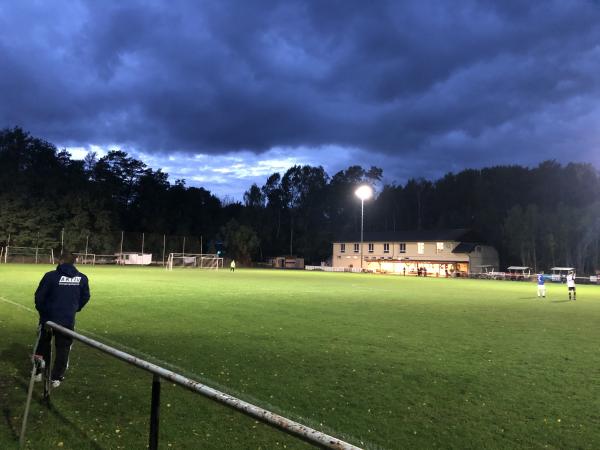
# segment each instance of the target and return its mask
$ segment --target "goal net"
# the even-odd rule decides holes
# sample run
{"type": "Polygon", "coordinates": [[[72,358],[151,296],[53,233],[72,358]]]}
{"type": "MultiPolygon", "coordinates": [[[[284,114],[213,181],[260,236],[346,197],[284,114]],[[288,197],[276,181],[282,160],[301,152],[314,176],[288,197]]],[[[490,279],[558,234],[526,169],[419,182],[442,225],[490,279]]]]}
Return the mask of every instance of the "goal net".
{"type": "Polygon", "coordinates": [[[30,263],[55,264],[53,249],[48,248],[28,247],[7,246],[4,249],[2,257],[4,263],[30,263]]]}
{"type": "Polygon", "coordinates": [[[223,267],[223,258],[218,256],[217,254],[194,254],[170,253],[166,265],[167,270],[173,270],[173,268],[185,268],[183,267],[191,268],[208,269],[217,270],[223,267]]]}
{"type": "Polygon", "coordinates": [[[107,265],[114,265],[118,264],[120,260],[119,258],[119,254],[95,254],[94,257],[93,263],[94,265],[98,264],[107,265]]]}
{"type": "Polygon", "coordinates": [[[77,264],[88,265],[95,265],[96,263],[96,254],[90,253],[73,253],[76,257],[76,262],[77,264]]]}

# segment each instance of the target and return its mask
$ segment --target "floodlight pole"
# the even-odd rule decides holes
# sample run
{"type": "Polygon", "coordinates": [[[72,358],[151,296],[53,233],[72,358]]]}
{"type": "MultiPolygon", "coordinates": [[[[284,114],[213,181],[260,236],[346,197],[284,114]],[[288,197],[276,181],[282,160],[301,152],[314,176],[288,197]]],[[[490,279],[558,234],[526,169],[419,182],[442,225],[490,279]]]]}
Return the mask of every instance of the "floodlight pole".
{"type": "Polygon", "coordinates": [[[4,256],[4,262],[6,265],[7,261],[8,253],[10,245],[11,235],[11,233],[8,234],[7,244],[4,256]]]}
{"type": "Polygon", "coordinates": [[[124,232],[122,229],[121,238],[120,246],[119,263],[121,265],[123,265],[123,244],[124,236],[124,232]]]}
{"type": "Polygon", "coordinates": [[[361,198],[361,232],[360,253],[360,262],[361,272],[363,269],[363,251],[364,231],[364,198],[361,198]]]}
{"type": "Polygon", "coordinates": [[[363,267],[363,255],[364,233],[364,201],[372,196],[373,192],[371,187],[368,185],[362,185],[355,191],[355,195],[360,198],[361,202],[361,227],[360,250],[360,268],[362,273],[363,267]]]}
{"type": "Polygon", "coordinates": [[[36,240],[35,257],[35,262],[37,265],[38,261],[39,239],[39,230],[37,233],[36,240]]]}

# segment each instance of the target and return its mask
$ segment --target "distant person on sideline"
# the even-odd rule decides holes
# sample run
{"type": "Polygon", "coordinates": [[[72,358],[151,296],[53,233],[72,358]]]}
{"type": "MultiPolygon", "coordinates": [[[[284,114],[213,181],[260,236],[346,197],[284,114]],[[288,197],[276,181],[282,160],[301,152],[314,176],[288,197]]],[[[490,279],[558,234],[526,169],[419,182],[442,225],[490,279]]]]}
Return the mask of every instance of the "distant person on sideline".
{"type": "Polygon", "coordinates": [[[546,296],[545,280],[545,276],[541,273],[540,272],[537,276],[537,298],[541,297],[545,298],[546,296]]]}
{"type": "Polygon", "coordinates": [[[575,274],[574,270],[568,273],[566,280],[567,283],[569,300],[571,300],[575,301],[576,299],[575,275],[575,274]]]}
{"type": "Polygon", "coordinates": [[[235,260],[232,260],[230,264],[230,271],[232,272],[236,271],[235,270],[236,265],[235,260]]]}
{"type": "MultiPolygon", "coordinates": [[[[49,358],[52,332],[44,330],[44,324],[49,320],[73,331],[75,323],[75,316],[86,304],[90,298],[90,292],[87,276],[79,272],[74,265],[76,257],[71,252],[62,252],[56,270],[46,273],[40,282],[35,294],[35,306],[39,314],[39,322],[41,329],[41,336],[35,352],[36,358],[42,358],[46,364],[50,364],[49,358]]],[[[72,338],[55,332],[55,359],[51,374],[52,386],[57,388],[63,379],[68,365],[69,355],[72,343],[72,338]]],[[[39,368],[36,377],[36,381],[41,381],[41,368],[39,368]]]]}

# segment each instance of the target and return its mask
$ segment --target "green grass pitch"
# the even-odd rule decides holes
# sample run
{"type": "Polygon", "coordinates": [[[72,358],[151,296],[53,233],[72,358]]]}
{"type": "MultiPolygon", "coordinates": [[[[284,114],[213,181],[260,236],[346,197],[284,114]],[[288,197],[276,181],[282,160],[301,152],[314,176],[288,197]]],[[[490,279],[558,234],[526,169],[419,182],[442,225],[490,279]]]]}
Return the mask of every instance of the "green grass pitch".
{"type": "MultiPolygon", "coordinates": [[[[578,301],[568,303],[566,286],[549,283],[547,299],[537,300],[535,283],[453,279],[430,279],[369,275],[257,270],[213,271],[81,266],[90,278],[92,300],[78,317],[77,330],[129,352],[147,358],[221,390],[364,447],[373,449],[422,448],[600,448],[600,286],[578,286],[578,301]]],[[[76,342],[65,382],[54,392],[50,411],[40,400],[41,386],[36,386],[27,437],[29,448],[146,448],[152,376],[76,342]]],[[[33,343],[36,320],[32,297],[40,277],[50,266],[0,265],[0,448],[16,448],[30,368],[28,354],[33,343]]],[[[161,448],[251,449],[308,448],[306,444],[171,384],[163,382],[160,437],[161,448]]]]}

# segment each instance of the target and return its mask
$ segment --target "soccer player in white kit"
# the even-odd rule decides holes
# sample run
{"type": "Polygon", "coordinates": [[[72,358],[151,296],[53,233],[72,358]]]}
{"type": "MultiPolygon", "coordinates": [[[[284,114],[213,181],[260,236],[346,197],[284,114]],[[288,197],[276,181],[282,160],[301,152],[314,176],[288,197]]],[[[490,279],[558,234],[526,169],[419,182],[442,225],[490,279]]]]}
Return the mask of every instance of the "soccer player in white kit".
{"type": "Polygon", "coordinates": [[[567,283],[569,299],[575,301],[576,299],[575,277],[575,272],[569,272],[566,279],[567,283]]]}

